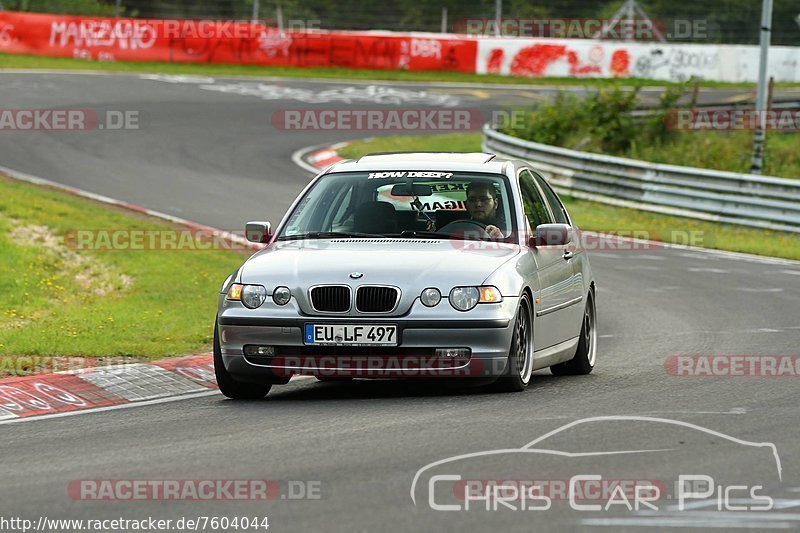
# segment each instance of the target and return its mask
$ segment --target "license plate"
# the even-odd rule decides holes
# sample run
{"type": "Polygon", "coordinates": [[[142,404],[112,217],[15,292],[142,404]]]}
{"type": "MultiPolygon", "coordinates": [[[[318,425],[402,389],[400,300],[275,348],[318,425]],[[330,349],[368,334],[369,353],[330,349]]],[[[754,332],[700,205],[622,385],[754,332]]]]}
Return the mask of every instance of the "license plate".
{"type": "Polygon", "coordinates": [[[355,346],[397,346],[397,325],[338,325],[305,323],[304,339],[305,345],[332,345],[355,346]]]}

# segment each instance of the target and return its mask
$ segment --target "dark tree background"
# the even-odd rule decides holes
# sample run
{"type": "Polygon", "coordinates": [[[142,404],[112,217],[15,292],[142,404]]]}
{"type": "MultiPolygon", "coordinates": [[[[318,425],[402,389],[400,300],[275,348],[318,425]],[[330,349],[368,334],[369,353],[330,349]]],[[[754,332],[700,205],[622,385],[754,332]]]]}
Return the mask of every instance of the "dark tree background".
{"type": "MultiPolygon", "coordinates": [[[[448,32],[458,27],[458,22],[470,18],[490,19],[494,17],[494,0],[260,0],[260,18],[275,20],[278,4],[282,9],[284,21],[295,20],[296,24],[329,29],[376,29],[416,31],[440,31],[443,8],[447,8],[447,22],[448,32]]],[[[642,0],[638,3],[652,19],[661,21],[671,29],[675,20],[701,21],[708,27],[705,35],[676,39],[682,41],[753,44],[758,42],[761,2],[757,0],[708,0],[702,1],[642,0]]],[[[124,15],[151,18],[196,18],[249,19],[252,15],[254,0],[121,0],[124,15]]],[[[624,1],[582,0],[503,0],[503,18],[610,18],[624,1]]],[[[40,12],[113,15],[116,0],[0,0],[5,9],[40,12]]],[[[773,34],[772,43],[776,45],[800,45],[800,0],[774,0],[773,34]]]]}

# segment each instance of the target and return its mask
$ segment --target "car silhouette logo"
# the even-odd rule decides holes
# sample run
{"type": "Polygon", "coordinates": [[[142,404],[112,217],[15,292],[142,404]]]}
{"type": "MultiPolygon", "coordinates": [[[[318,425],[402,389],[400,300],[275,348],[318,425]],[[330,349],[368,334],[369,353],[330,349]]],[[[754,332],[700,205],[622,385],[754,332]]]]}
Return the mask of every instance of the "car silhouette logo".
{"type": "Polygon", "coordinates": [[[359,272],[354,272],[350,274],[349,277],[353,279],[359,279],[363,277],[364,275],[363,273],[359,272]]]}

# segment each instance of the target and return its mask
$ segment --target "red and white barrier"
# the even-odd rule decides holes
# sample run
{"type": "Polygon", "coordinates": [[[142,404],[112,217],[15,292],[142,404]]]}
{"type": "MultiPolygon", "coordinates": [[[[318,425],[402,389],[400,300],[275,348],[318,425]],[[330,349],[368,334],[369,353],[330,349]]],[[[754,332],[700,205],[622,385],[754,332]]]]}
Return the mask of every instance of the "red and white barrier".
{"type": "Polygon", "coordinates": [[[404,34],[385,32],[278,31],[259,24],[240,22],[95,18],[11,12],[0,12],[0,52],[105,60],[249,64],[268,66],[327,67],[378,69],[433,70],[474,72],[477,45],[476,40],[426,34],[404,34]]]}
{"type": "Polygon", "coordinates": [[[150,364],[141,363],[94,367],[48,374],[30,375],[0,379],[0,420],[31,417],[92,409],[208,391],[216,388],[212,358],[210,353],[156,361],[150,364]]]}
{"type": "MultiPolygon", "coordinates": [[[[246,22],[93,18],[1,11],[0,16],[0,52],[104,60],[247,64],[271,66],[364,68],[369,69],[455,71],[469,73],[541,77],[636,77],[680,82],[693,76],[701,79],[732,82],[756,82],[759,51],[757,46],[515,37],[479,37],[449,34],[380,32],[296,31],[280,32],[262,25],[246,22]]],[[[800,47],[772,46],[769,55],[769,75],[782,82],[800,82],[800,47]]]]}
{"type": "MultiPolygon", "coordinates": [[[[508,38],[483,38],[478,41],[476,72],[480,74],[494,74],[537,77],[631,77],[675,81],[683,81],[693,77],[701,79],[730,82],[755,82],[757,78],[759,51],[757,46],[737,45],[710,45],[671,43],[606,41],[582,39],[508,38]]],[[[800,47],[772,46],[769,53],[769,74],[779,81],[800,82],[800,47]]]]}

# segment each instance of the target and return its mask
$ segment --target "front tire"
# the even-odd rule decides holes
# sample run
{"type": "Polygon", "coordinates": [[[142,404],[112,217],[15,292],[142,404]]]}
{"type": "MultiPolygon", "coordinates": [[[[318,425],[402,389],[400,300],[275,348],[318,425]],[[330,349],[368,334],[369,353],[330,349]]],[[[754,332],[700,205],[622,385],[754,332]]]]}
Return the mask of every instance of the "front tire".
{"type": "Polygon", "coordinates": [[[232,399],[241,400],[251,400],[262,399],[267,395],[271,388],[271,384],[259,384],[245,383],[235,380],[225,368],[222,358],[218,329],[217,325],[215,320],[214,331],[213,357],[216,380],[220,391],[225,396],[232,399]]]}
{"type": "Polygon", "coordinates": [[[591,373],[596,362],[597,342],[596,308],[594,298],[594,293],[590,289],[588,296],[586,307],[584,313],[582,326],[578,345],[575,356],[570,360],[550,367],[551,373],[558,376],[571,375],[585,375],[591,373]]]}
{"type": "Polygon", "coordinates": [[[504,375],[495,382],[495,389],[501,392],[519,392],[526,389],[531,379],[533,364],[533,324],[530,300],[527,294],[523,294],[518,310],[514,328],[514,332],[504,375]]]}

